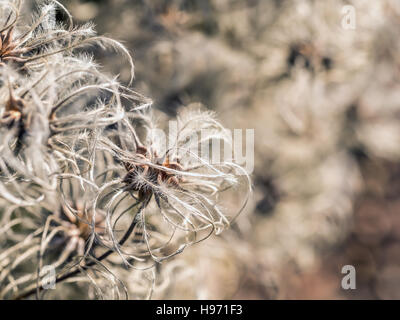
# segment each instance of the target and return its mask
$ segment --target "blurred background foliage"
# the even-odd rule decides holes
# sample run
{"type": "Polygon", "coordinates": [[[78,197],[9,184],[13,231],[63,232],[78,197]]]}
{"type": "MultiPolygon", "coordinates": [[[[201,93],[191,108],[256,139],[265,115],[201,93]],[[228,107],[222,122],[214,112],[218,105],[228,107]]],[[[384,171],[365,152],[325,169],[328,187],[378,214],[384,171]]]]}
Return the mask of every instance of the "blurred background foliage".
{"type": "MultiPolygon", "coordinates": [[[[100,34],[106,34],[124,42],[133,53],[136,66],[135,89],[153,99],[154,107],[172,115],[192,102],[198,102],[215,111],[228,128],[255,128],[255,167],[253,178],[255,190],[251,205],[230,232],[190,248],[169,265],[168,288],[163,298],[194,298],[289,299],[312,298],[349,299],[400,298],[400,121],[400,51],[400,6],[396,0],[327,0],[323,1],[295,0],[137,0],[68,0],[63,2],[78,22],[94,21],[100,34]],[[341,267],[348,264],[354,265],[357,271],[357,289],[345,291],[341,287],[341,267]],[[344,5],[353,5],[356,15],[356,30],[347,30],[342,27],[344,5]]],[[[103,65],[127,82],[129,73],[115,57],[98,54],[103,65]]]]}

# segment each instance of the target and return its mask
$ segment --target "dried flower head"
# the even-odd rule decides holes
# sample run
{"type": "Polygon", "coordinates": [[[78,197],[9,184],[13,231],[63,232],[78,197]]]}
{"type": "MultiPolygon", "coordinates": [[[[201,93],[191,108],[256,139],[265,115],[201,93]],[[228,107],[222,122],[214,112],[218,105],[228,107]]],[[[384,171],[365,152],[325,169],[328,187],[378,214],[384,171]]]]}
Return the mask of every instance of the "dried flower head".
{"type": "Polygon", "coordinates": [[[72,17],[62,4],[55,0],[50,0],[46,3],[39,6],[38,12],[29,27],[25,28],[19,28],[18,24],[22,3],[20,0],[7,0],[0,2],[0,6],[4,8],[2,19],[0,23],[1,40],[0,45],[0,63],[3,65],[8,62],[14,62],[21,67],[26,68],[32,68],[39,67],[50,59],[56,59],[64,53],[73,51],[75,49],[95,45],[105,48],[110,48],[119,52],[124,55],[129,64],[131,73],[131,82],[135,73],[132,59],[129,53],[123,45],[116,41],[105,37],[97,36],[93,29],[93,25],[89,24],[77,28],[73,24],[72,17]],[[60,9],[66,14],[69,19],[69,25],[67,29],[63,25],[56,22],[56,9],[60,9]]]}
{"type": "Polygon", "coordinates": [[[98,172],[97,185],[108,176],[112,178],[108,183],[103,183],[95,206],[107,212],[108,233],[114,241],[115,249],[127,260],[149,256],[156,261],[161,261],[180,252],[187,246],[207,238],[213,231],[219,233],[241,212],[247,201],[250,186],[247,173],[233,161],[228,160],[213,164],[210,159],[198,156],[194,151],[202,145],[209,145],[213,139],[226,140],[226,131],[210,112],[203,112],[193,108],[189,108],[178,117],[176,132],[170,132],[168,144],[171,148],[164,149],[161,142],[165,136],[162,131],[155,128],[153,119],[144,113],[131,112],[112,130],[108,130],[99,138],[98,145],[99,153],[96,157],[98,162],[95,167],[105,169],[98,172]],[[222,194],[237,187],[240,182],[244,184],[238,190],[239,196],[238,211],[229,218],[224,211],[222,194]],[[124,243],[123,247],[117,242],[118,226],[131,223],[135,243],[124,243]],[[131,208],[138,208],[134,212],[131,208]]]}

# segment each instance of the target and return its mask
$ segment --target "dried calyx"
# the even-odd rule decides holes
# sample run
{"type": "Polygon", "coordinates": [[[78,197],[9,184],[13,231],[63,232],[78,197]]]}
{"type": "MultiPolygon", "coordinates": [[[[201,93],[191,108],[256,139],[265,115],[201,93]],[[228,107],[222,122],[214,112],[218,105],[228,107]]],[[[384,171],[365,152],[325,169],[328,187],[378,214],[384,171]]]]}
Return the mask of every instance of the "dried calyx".
{"type": "Polygon", "coordinates": [[[75,229],[80,238],[86,241],[89,237],[93,231],[98,235],[104,235],[104,214],[102,214],[93,221],[93,210],[87,210],[81,205],[75,205],[74,208],[68,208],[64,205],[61,209],[61,219],[69,225],[73,225],[72,229],[75,229]]]}
{"type": "Polygon", "coordinates": [[[18,42],[13,39],[13,33],[14,27],[10,27],[10,28],[0,33],[0,66],[2,66],[9,61],[17,63],[23,63],[27,60],[21,56],[29,50],[29,48],[18,48],[18,42]]]}
{"type": "Polygon", "coordinates": [[[23,117],[26,109],[26,105],[23,99],[14,96],[10,85],[10,89],[9,98],[5,106],[5,111],[0,122],[9,126],[15,125],[13,124],[18,123],[25,117],[23,117]]]}
{"type": "Polygon", "coordinates": [[[155,189],[151,186],[158,186],[162,184],[166,184],[171,187],[179,187],[179,184],[183,181],[183,177],[176,173],[168,170],[184,171],[184,168],[179,163],[179,161],[175,162],[171,162],[168,155],[166,156],[164,160],[160,159],[154,151],[152,155],[146,147],[141,146],[136,149],[136,156],[142,159],[143,163],[136,162],[132,161],[123,163],[128,172],[122,181],[127,184],[127,188],[132,191],[137,191],[145,194],[153,191],[155,189]],[[154,161],[155,166],[150,165],[150,161],[154,161]]]}

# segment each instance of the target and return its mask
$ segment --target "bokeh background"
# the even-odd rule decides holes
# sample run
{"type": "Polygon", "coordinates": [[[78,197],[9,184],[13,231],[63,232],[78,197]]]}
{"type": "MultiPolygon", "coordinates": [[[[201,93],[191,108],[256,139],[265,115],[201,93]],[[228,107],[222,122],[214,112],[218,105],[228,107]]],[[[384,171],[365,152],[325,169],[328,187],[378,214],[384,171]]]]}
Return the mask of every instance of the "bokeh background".
{"type": "MultiPolygon", "coordinates": [[[[171,116],[189,104],[197,102],[214,111],[227,128],[255,129],[255,169],[252,175],[254,192],[250,205],[230,231],[190,248],[165,266],[168,275],[161,283],[165,290],[155,298],[184,299],[381,299],[400,298],[400,5],[399,0],[326,0],[322,1],[304,0],[104,0],[95,1],[68,0],[62,1],[80,24],[93,20],[99,33],[108,35],[123,42],[133,54],[136,68],[135,89],[153,99],[154,107],[171,116]],[[353,265],[356,269],[357,290],[343,290],[341,286],[343,265],[353,265]],[[343,28],[346,4],[352,6],[355,16],[355,29],[343,28]]],[[[130,74],[116,55],[96,53],[105,69],[120,75],[126,82],[130,74]]]]}

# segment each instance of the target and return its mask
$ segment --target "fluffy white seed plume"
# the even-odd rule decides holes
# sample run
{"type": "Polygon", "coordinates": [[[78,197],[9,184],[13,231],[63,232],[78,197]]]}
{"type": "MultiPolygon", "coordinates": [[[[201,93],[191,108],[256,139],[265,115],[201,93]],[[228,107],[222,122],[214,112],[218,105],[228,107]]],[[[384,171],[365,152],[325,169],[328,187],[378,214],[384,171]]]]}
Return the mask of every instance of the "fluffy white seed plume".
{"type": "Polygon", "coordinates": [[[250,184],[248,174],[231,159],[214,163],[208,158],[199,156],[197,151],[202,146],[209,146],[213,138],[226,141],[226,131],[211,113],[189,108],[177,120],[177,131],[172,130],[168,135],[155,127],[153,118],[144,112],[128,112],[127,117],[112,130],[108,130],[99,137],[96,158],[96,184],[101,185],[96,207],[106,211],[106,220],[108,239],[112,244],[114,250],[118,251],[127,265],[134,261],[149,257],[156,262],[160,262],[180,252],[189,245],[205,239],[214,232],[218,233],[229,226],[230,222],[243,210],[250,192],[250,184]],[[237,212],[227,212],[223,194],[228,192],[237,192],[239,202],[236,208],[237,212]],[[126,234],[120,231],[126,224],[131,226],[132,241],[121,243],[120,238],[124,239],[126,234]],[[159,143],[166,137],[166,143],[159,143]]]}

